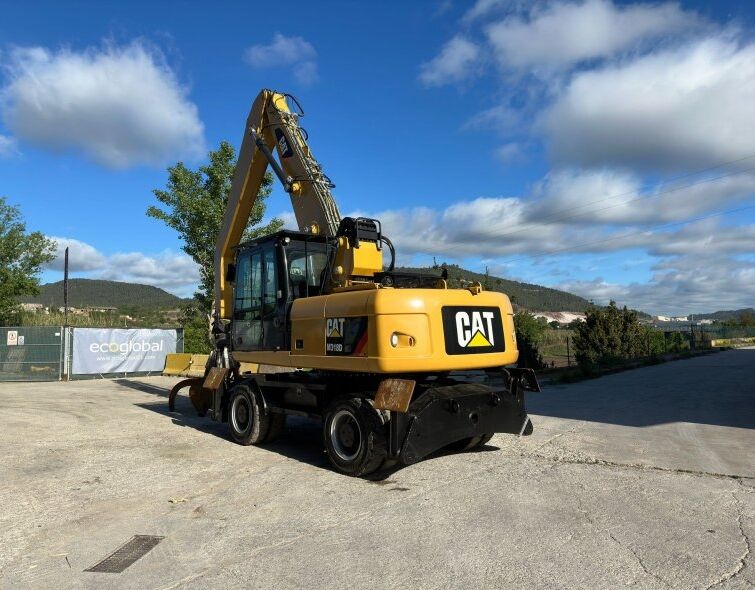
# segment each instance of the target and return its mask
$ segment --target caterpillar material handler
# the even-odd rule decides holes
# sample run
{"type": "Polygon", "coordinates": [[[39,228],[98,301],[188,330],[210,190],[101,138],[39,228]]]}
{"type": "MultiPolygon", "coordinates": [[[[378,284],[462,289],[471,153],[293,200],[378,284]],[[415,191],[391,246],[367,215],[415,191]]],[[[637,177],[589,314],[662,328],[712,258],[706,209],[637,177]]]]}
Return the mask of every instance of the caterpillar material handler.
{"type": "Polygon", "coordinates": [[[377,219],[341,217],[330,190],[334,187],[312,154],[299,121],[303,113],[298,102],[290,95],[264,89],[255,100],[248,118],[215,258],[214,352],[210,355],[204,379],[180,383],[171,394],[171,406],[179,387],[192,384],[191,398],[198,410],[229,424],[231,438],[243,445],[268,443],[281,433],[287,414],[321,418],[325,450],[335,470],[358,477],[398,462],[409,464],[449,444],[461,449],[484,445],[494,433],[530,434],[533,428],[524,408],[524,391],[539,389],[532,370],[504,368],[518,361],[512,307],[506,294],[484,291],[478,283],[462,289],[448,289],[445,277],[395,272],[395,251],[377,219]],[[240,241],[268,165],[289,193],[300,231],[286,230],[244,243],[240,241]],[[256,363],[268,369],[256,374],[240,372],[241,362],[256,363]]]}

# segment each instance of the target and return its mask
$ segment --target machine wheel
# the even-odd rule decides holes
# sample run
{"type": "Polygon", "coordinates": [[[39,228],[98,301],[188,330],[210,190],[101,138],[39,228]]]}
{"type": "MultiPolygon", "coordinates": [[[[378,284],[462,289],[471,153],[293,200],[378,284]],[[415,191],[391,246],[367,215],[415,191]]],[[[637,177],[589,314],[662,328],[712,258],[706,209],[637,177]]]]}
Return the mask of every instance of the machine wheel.
{"type": "Polygon", "coordinates": [[[480,436],[476,436],[462,439],[454,442],[448,445],[447,444],[447,448],[454,451],[463,451],[468,450],[475,447],[479,442],[481,438],[480,436]]]}
{"type": "Polygon", "coordinates": [[[267,435],[264,442],[267,443],[271,443],[277,440],[284,430],[286,422],[286,415],[279,413],[271,413],[269,417],[270,419],[267,435]]]}
{"type": "Polygon", "coordinates": [[[270,416],[262,413],[258,398],[249,386],[242,382],[233,386],[230,392],[229,403],[228,423],[231,436],[234,441],[244,446],[260,444],[265,440],[269,430],[270,422],[270,416]]]}
{"type": "Polygon", "coordinates": [[[466,438],[455,442],[447,446],[447,448],[457,451],[466,451],[484,446],[492,437],[494,433],[488,433],[483,435],[474,437],[466,438]]]}
{"type": "Polygon", "coordinates": [[[487,433],[481,437],[480,441],[477,446],[477,447],[481,447],[486,445],[492,438],[494,434],[495,433],[487,433]]]}
{"type": "Polygon", "coordinates": [[[380,415],[374,408],[368,399],[354,398],[334,401],[326,412],[323,426],[324,446],[329,459],[337,471],[352,476],[362,476],[372,473],[381,467],[387,456],[387,437],[386,428],[380,415]]]}

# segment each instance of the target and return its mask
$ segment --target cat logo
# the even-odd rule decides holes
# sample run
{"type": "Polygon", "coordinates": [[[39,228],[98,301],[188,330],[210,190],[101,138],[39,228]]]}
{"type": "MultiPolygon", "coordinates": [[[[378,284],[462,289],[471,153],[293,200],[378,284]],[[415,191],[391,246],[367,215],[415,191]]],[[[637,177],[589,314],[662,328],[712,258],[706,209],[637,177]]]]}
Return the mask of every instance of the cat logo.
{"type": "Polygon", "coordinates": [[[366,356],[368,340],[368,321],[366,316],[354,317],[326,318],[325,343],[325,355],[343,356],[348,355],[355,356],[366,356]]]}
{"type": "Polygon", "coordinates": [[[465,311],[460,311],[456,313],[456,325],[457,339],[459,346],[464,348],[469,347],[490,347],[494,345],[495,341],[492,325],[494,315],[492,311],[472,311],[471,314],[465,311]]]}
{"type": "Polygon", "coordinates": [[[275,128],[275,134],[279,151],[282,158],[286,158],[293,155],[293,151],[289,143],[284,134],[280,128],[275,128]]]}
{"type": "Polygon", "coordinates": [[[326,338],[342,338],[343,336],[344,330],[343,330],[345,318],[327,318],[326,331],[326,338]]]}
{"type": "Polygon", "coordinates": [[[501,310],[497,307],[468,307],[455,306],[442,308],[445,346],[447,354],[474,354],[498,352],[503,352],[505,348],[501,310]]]}

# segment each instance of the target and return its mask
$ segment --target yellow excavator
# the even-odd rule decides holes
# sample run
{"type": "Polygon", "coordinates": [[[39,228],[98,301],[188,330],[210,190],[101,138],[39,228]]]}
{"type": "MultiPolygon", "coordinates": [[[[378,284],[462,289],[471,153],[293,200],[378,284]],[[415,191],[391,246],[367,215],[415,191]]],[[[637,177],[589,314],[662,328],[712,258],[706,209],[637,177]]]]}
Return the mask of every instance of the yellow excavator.
{"type": "MultiPolygon", "coordinates": [[[[531,434],[532,426],[524,406],[524,391],[539,389],[532,370],[512,368],[518,358],[511,302],[505,294],[484,291],[478,282],[459,289],[448,288],[446,275],[410,274],[395,269],[395,250],[377,219],[342,217],[332,195],[332,183],[310,151],[306,132],[299,124],[304,111],[292,95],[263,89],[253,104],[247,120],[224,220],[217,244],[215,264],[215,305],[212,331],[216,342],[203,379],[192,384],[191,397],[199,412],[229,424],[231,438],[242,445],[263,444],[279,437],[288,414],[321,419],[325,451],[336,471],[359,477],[398,463],[410,464],[447,445],[464,450],[484,445],[494,433],[531,434]],[[240,244],[265,173],[271,168],[290,197],[300,231],[285,230],[240,244]],[[242,363],[255,363],[264,368],[261,373],[241,372],[242,363]]],[[[171,406],[176,394],[182,382],[171,393],[171,406]]]]}

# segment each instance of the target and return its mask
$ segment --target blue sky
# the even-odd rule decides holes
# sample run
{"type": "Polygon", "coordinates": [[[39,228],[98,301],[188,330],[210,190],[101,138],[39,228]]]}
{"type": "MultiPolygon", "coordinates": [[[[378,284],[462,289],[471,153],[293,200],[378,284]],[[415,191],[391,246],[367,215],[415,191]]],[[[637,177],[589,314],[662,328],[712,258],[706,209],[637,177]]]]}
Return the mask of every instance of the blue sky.
{"type": "MultiPolygon", "coordinates": [[[[194,167],[223,138],[239,144],[250,103],[262,86],[291,92],[303,102],[312,150],[337,186],[334,192],[342,212],[378,216],[399,248],[400,264],[422,264],[436,258],[515,279],[563,288],[602,302],[610,298],[654,313],[679,314],[755,305],[755,44],[752,27],[755,9],[736,2],[633,3],[604,0],[552,1],[481,0],[383,3],[289,2],[284,10],[265,10],[270,4],[158,2],[3,3],[0,24],[0,193],[21,207],[29,229],[39,230],[71,248],[73,275],[152,283],[184,296],[193,292],[197,274],[174,232],[144,215],[154,188],[165,186],[165,167],[181,159],[194,167]]],[[[269,202],[268,213],[291,220],[289,198],[278,188],[269,202]]],[[[59,259],[44,274],[45,281],[61,278],[59,259]]]]}

